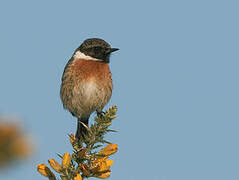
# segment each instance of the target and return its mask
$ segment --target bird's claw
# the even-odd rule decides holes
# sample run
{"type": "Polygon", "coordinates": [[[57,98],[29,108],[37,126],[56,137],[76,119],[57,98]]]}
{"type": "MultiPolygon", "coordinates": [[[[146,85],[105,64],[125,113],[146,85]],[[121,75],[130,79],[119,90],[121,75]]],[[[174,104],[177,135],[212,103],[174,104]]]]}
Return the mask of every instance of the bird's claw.
{"type": "Polygon", "coordinates": [[[99,117],[103,117],[105,113],[106,112],[100,111],[101,112],[97,111],[97,116],[99,117]]]}

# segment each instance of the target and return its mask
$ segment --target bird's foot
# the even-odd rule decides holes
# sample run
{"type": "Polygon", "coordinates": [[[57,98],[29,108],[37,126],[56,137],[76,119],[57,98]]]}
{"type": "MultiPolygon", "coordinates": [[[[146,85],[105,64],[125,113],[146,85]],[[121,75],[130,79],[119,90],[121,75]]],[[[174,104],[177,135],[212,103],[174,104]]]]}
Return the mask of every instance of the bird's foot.
{"type": "Polygon", "coordinates": [[[97,116],[99,117],[103,117],[105,113],[106,112],[101,111],[97,111],[97,116]]]}

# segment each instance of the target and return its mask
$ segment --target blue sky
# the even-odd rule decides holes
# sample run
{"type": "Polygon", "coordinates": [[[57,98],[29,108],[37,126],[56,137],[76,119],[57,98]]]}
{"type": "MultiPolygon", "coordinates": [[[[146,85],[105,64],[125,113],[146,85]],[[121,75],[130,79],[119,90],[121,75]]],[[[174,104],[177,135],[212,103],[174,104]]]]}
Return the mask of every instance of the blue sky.
{"type": "Polygon", "coordinates": [[[5,180],[28,179],[40,180],[45,178],[37,173],[36,168],[37,163],[47,163],[48,158],[57,158],[57,153],[71,152],[71,147],[66,134],[75,132],[76,124],[76,119],[63,109],[59,96],[60,79],[65,65],[75,49],[86,39],[92,37],[103,38],[114,47],[119,47],[120,51],[112,55],[110,66],[113,74],[114,88],[113,95],[108,106],[116,104],[119,108],[118,117],[113,123],[113,128],[120,132],[108,137],[111,142],[119,144],[119,151],[113,158],[115,162],[112,168],[112,175],[110,179],[119,180],[123,179],[136,180],[146,179],[159,180],[223,180],[227,179],[234,180],[239,179],[239,147],[238,142],[239,130],[239,95],[238,75],[239,57],[238,50],[239,46],[238,1],[207,0],[195,1],[184,0],[178,1],[174,0],[164,1],[157,0],[141,1],[113,0],[89,1],[74,0],[68,1],[54,1],[11,0],[0,2],[0,83],[0,112],[4,115],[15,115],[23,118],[26,131],[30,133],[34,139],[36,146],[35,155],[27,161],[1,173],[0,178],[5,180]]]}

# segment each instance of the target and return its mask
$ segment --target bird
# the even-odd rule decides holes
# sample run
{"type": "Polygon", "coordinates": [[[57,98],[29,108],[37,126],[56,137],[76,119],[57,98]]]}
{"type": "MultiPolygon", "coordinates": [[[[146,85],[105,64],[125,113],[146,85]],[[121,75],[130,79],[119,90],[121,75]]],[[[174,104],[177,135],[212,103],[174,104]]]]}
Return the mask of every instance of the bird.
{"type": "Polygon", "coordinates": [[[117,48],[112,48],[105,40],[98,38],[89,38],[84,41],[74,52],[72,56],[66,65],[62,77],[61,82],[60,95],[63,106],[66,109],[74,116],[78,119],[77,122],[77,128],[75,136],[77,139],[84,138],[84,136],[89,133],[87,129],[90,115],[95,111],[99,114],[102,114],[104,106],[108,103],[111,97],[113,88],[112,77],[111,72],[109,67],[110,57],[111,53],[120,50],[117,48]]]}

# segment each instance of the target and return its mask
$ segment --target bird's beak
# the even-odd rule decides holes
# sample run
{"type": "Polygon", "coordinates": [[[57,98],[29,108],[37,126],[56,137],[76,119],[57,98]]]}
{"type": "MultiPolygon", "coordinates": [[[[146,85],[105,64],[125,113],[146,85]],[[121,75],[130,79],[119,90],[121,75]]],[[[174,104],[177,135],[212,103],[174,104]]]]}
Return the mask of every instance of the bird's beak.
{"type": "Polygon", "coordinates": [[[117,48],[111,48],[110,51],[110,53],[120,50],[117,48]]]}

